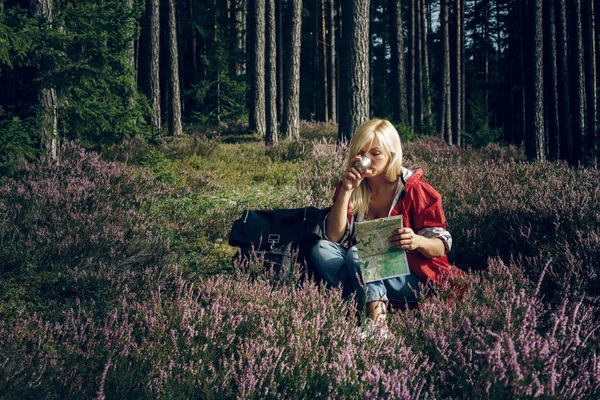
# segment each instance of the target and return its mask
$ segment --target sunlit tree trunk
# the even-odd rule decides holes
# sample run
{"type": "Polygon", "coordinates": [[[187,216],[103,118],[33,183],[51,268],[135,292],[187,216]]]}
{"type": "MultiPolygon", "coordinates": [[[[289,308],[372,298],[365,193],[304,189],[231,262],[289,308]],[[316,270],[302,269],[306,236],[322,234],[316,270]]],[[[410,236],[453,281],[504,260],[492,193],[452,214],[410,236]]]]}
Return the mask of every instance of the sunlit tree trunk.
{"type": "Polygon", "coordinates": [[[392,113],[394,121],[408,124],[407,107],[406,78],[404,64],[404,42],[402,16],[401,0],[389,0],[388,7],[390,15],[390,41],[391,57],[390,61],[391,71],[391,86],[392,113]]]}
{"type": "Polygon", "coordinates": [[[271,145],[277,142],[277,85],[276,62],[276,31],[275,4],[275,0],[266,0],[266,53],[265,60],[266,82],[265,86],[266,90],[265,94],[266,100],[266,130],[265,141],[267,145],[271,145]]]}
{"type": "Polygon", "coordinates": [[[564,0],[555,0],[556,36],[557,58],[557,80],[558,92],[562,94],[558,98],[559,120],[559,157],[568,161],[572,161],[572,154],[573,148],[571,131],[570,108],[570,96],[568,52],[568,47],[566,1],[564,0]]]}
{"type": "Polygon", "coordinates": [[[328,58],[329,103],[330,115],[329,120],[334,123],[337,122],[337,112],[336,83],[336,53],[335,30],[335,0],[329,0],[329,12],[328,14],[329,18],[328,45],[329,49],[328,58]]]}
{"type": "Polygon", "coordinates": [[[451,115],[453,139],[452,142],[458,146],[461,146],[461,130],[462,124],[461,120],[462,114],[461,108],[462,104],[462,88],[461,73],[462,69],[461,64],[462,58],[461,53],[462,45],[461,41],[462,37],[461,29],[462,31],[462,13],[460,7],[462,3],[458,0],[454,2],[453,22],[452,26],[454,31],[452,37],[453,41],[451,63],[451,115]]]}
{"type": "Polygon", "coordinates": [[[532,49],[529,50],[533,52],[532,64],[528,67],[533,69],[531,75],[532,81],[527,83],[532,92],[530,97],[533,102],[530,109],[532,114],[526,116],[527,125],[528,127],[525,137],[526,152],[529,159],[542,160],[546,158],[544,118],[544,99],[543,95],[544,91],[543,68],[543,13],[542,0],[534,0],[532,6],[532,19],[529,19],[533,25],[533,34],[532,49]]]}
{"type": "Polygon", "coordinates": [[[338,140],[343,141],[349,140],[360,125],[368,120],[369,114],[369,0],[348,0],[344,5],[342,16],[344,29],[342,39],[341,68],[340,72],[343,79],[340,83],[340,112],[338,130],[338,140]]]}
{"type": "Polygon", "coordinates": [[[180,84],[179,79],[179,61],[178,52],[177,29],[176,11],[175,6],[175,0],[168,0],[169,26],[169,59],[170,63],[169,90],[169,135],[176,136],[183,134],[182,124],[181,111],[180,84]]]}
{"type": "Polygon", "coordinates": [[[427,25],[427,12],[428,8],[426,5],[426,0],[420,0],[421,4],[421,36],[422,50],[421,57],[423,68],[422,76],[423,75],[422,83],[423,87],[422,94],[423,113],[427,115],[431,114],[431,97],[430,93],[431,89],[431,84],[429,60],[427,25]]]}
{"type": "Polygon", "coordinates": [[[414,82],[415,86],[414,93],[414,126],[417,131],[421,131],[423,116],[423,79],[422,74],[423,70],[422,47],[421,22],[422,11],[421,10],[421,0],[416,0],[415,6],[414,19],[415,26],[414,33],[414,37],[415,47],[414,51],[415,63],[415,73],[414,82]]]}
{"type": "Polygon", "coordinates": [[[452,144],[452,136],[450,122],[450,66],[449,48],[448,11],[447,0],[441,0],[440,23],[440,30],[441,34],[440,38],[442,43],[442,61],[440,79],[440,89],[439,106],[437,124],[437,129],[439,134],[448,144],[452,144]]]}
{"type": "Polygon", "coordinates": [[[414,127],[415,79],[415,16],[416,0],[408,0],[408,35],[407,68],[406,66],[407,83],[406,87],[407,93],[407,114],[408,118],[407,123],[410,127],[414,127]]]}
{"type": "Polygon", "coordinates": [[[156,135],[160,132],[162,124],[161,121],[161,104],[160,81],[159,71],[160,49],[160,27],[159,0],[150,0],[150,58],[149,81],[150,101],[152,109],[151,124],[153,134],[156,135]]]}
{"type": "Polygon", "coordinates": [[[248,11],[249,47],[248,52],[250,68],[250,93],[249,116],[249,129],[261,135],[265,135],[266,127],[265,102],[265,0],[248,0],[248,11]]]}
{"type": "Polygon", "coordinates": [[[276,37],[277,49],[276,47],[277,65],[277,120],[281,121],[283,113],[283,100],[284,102],[283,93],[283,42],[282,38],[283,22],[283,17],[282,0],[277,0],[275,8],[276,14],[276,37]]]}
{"type": "MultiPolygon", "coordinates": [[[[58,156],[58,126],[57,103],[57,93],[52,82],[45,78],[40,85],[39,98],[39,102],[42,118],[41,117],[40,137],[43,149],[47,151],[56,160],[58,156]]],[[[33,14],[38,20],[53,23],[53,9],[51,0],[32,0],[31,5],[33,14]]],[[[48,74],[54,69],[54,62],[52,56],[46,53],[42,52],[40,59],[40,70],[42,77],[48,74]]]]}
{"type": "Polygon", "coordinates": [[[289,140],[299,140],[300,136],[299,129],[299,123],[300,107],[299,103],[300,95],[300,65],[301,33],[302,21],[301,17],[302,9],[302,0],[290,0],[288,4],[289,20],[289,25],[286,40],[287,50],[285,54],[284,65],[284,97],[282,127],[282,135],[289,140]]]}

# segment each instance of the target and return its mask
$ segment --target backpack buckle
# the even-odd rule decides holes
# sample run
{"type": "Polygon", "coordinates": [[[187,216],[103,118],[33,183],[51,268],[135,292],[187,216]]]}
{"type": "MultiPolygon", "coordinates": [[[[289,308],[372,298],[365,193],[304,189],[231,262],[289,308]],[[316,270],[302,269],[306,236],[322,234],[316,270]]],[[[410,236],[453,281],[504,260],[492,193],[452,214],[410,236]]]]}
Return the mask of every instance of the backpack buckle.
{"type": "Polygon", "coordinates": [[[280,235],[278,234],[269,234],[268,239],[268,243],[271,245],[271,249],[273,249],[275,244],[279,243],[280,237],[280,235]]]}

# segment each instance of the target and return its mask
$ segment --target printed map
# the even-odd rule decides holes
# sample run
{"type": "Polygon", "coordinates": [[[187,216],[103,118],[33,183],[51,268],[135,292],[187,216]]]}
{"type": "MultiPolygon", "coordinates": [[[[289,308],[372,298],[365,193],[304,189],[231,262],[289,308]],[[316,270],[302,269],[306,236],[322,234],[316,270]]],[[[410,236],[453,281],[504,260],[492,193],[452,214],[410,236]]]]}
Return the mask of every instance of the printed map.
{"type": "Polygon", "coordinates": [[[394,229],[403,226],[401,215],[356,223],[355,232],[357,243],[358,256],[362,274],[365,283],[378,280],[407,275],[410,273],[405,250],[390,245],[388,239],[394,229]]]}

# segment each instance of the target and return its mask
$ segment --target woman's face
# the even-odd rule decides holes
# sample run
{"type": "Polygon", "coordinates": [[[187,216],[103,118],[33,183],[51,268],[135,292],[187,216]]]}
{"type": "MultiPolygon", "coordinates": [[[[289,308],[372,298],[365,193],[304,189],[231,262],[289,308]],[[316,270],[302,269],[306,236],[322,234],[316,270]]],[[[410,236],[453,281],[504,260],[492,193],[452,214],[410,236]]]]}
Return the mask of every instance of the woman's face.
{"type": "Polygon", "coordinates": [[[380,145],[379,140],[376,135],[372,142],[367,144],[361,148],[358,154],[362,156],[366,156],[370,158],[372,162],[371,167],[369,167],[363,176],[366,178],[372,178],[381,174],[385,172],[388,165],[389,159],[387,152],[386,153],[380,145]]]}

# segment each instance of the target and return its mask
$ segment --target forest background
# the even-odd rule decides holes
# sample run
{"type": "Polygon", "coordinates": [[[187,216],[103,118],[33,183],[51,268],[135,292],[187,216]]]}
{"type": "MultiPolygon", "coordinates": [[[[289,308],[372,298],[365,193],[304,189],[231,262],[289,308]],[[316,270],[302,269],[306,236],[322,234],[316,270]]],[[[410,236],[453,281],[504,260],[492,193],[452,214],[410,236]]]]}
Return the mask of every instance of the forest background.
{"type": "Polygon", "coordinates": [[[599,327],[600,179],[597,168],[598,9],[592,1],[451,1],[147,0],[5,0],[0,2],[0,389],[4,397],[243,397],[466,398],[549,397],[590,398],[600,391],[599,327]],[[353,303],[308,281],[275,287],[258,259],[246,270],[231,260],[237,250],[226,244],[230,225],[247,208],[327,206],[343,165],[344,144],[356,127],[371,116],[390,118],[399,130],[406,153],[405,165],[424,167],[428,181],[441,193],[454,245],[450,261],[469,273],[464,283],[470,287],[462,302],[446,302],[452,288],[438,288],[437,297],[422,298],[419,310],[397,310],[391,317],[392,342],[373,336],[367,343],[358,336],[353,303]]]}

